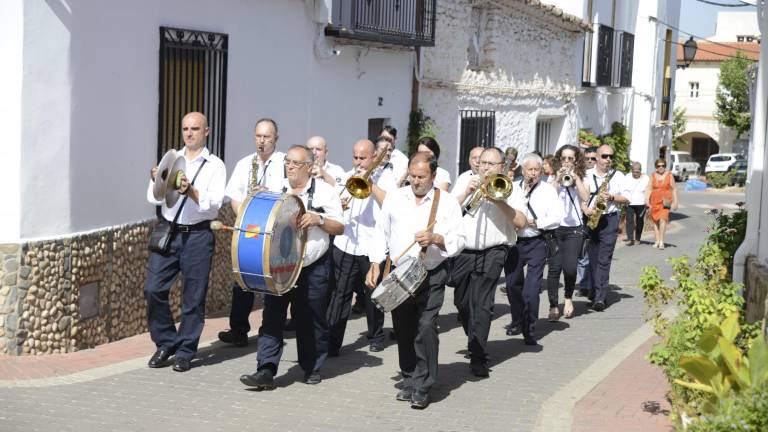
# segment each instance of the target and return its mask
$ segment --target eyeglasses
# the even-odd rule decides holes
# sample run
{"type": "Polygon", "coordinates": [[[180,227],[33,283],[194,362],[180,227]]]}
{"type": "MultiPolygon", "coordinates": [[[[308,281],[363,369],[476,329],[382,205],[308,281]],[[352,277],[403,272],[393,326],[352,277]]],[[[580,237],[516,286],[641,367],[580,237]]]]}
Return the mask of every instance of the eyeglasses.
{"type": "Polygon", "coordinates": [[[560,159],[562,161],[575,161],[575,157],[571,156],[561,156],[560,159]]]}
{"type": "Polygon", "coordinates": [[[479,165],[482,166],[492,166],[501,165],[504,163],[502,162],[483,161],[479,161],[479,165]]]}
{"type": "Polygon", "coordinates": [[[660,164],[655,166],[657,167],[655,168],[662,168],[666,167],[666,165],[660,164]]]}
{"type": "Polygon", "coordinates": [[[614,156],[613,154],[603,154],[602,153],[601,158],[605,160],[606,159],[610,159],[612,160],[614,156]]]}
{"type": "Polygon", "coordinates": [[[590,161],[594,161],[593,162],[597,160],[597,158],[595,157],[586,157],[585,159],[590,161]]]}
{"type": "Polygon", "coordinates": [[[284,165],[287,167],[299,167],[306,164],[307,165],[312,163],[309,161],[298,161],[286,159],[284,161],[284,165]]]}

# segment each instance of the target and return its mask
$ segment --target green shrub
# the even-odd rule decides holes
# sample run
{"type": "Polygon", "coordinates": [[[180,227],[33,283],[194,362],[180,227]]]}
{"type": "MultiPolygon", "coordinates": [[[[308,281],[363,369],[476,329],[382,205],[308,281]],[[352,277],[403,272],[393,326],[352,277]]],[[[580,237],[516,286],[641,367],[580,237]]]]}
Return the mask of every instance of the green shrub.
{"type": "Polygon", "coordinates": [[[613,168],[625,173],[629,172],[631,167],[629,156],[629,149],[631,141],[630,135],[626,126],[619,122],[614,122],[611,127],[611,133],[604,135],[600,137],[601,143],[609,145],[614,149],[614,153],[613,168]]]}
{"type": "Polygon", "coordinates": [[[757,432],[768,431],[768,385],[764,385],[742,393],[735,393],[730,397],[722,401],[721,409],[714,415],[704,417],[691,423],[686,431],[693,432],[719,432],[742,431],[752,431],[757,432]]]}
{"type": "Polygon", "coordinates": [[[407,139],[407,145],[408,157],[417,151],[418,143],[419,139],[426,137],[430,137],[435,138],[437,131],[437,126],[435,121],[430,117],[424,113],[422,109],[417,109],[419,110],[410,112],[407,139]]]}
{"type": "Polygon", "coordinates": [[[747,214],[746,210],[742,208],[743,203],[736,203],[739,207],[738,211],[731,213],[727,213],[721,210],[711,210],[715,220],[709,228],[708,242],[716,244],[723,252],[726,260],[725,264],[730,275],[733,265],[733,257],[736,251],[743,241],[746,233],[747,218],[747,214]]]}
{"type": "Polygon", "coordinates": [[[707,182],[712,185],[712,187],[720,189],[730,186],[732,183],[731,173],[727,172],[714,172],[706,174],[707,182]]]}

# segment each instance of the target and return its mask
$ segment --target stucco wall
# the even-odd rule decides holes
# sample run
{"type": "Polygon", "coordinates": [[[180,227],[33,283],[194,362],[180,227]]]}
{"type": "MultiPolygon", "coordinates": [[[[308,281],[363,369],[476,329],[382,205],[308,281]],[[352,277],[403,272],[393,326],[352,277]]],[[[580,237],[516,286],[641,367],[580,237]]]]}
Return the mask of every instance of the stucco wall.
{"type": "Polygon", "coordinates": [[[349,166],[350,148],[355,139],[367,136],[367,118],[388,117],[398,129],[407,130],[413,60],[412,50],[343,46],[339,56],[316,57],[314,45],[318,29],[301,0],[206,1],[186,0],[107,2],[50,0],[45,2],[24,2],[23,83],[23,112],[21,120],[21,187],[20,220],[15,222],[13,215],[2,215],[2,221],[16,225],[20,242],[132,223],[152,217],[154,211],[144,199],[148,169],[156,162],[157,134],[159,26],[170,26],[229,34],[226,163],[230,173],[238,159],[253,150],[252,125],[257,118],[270,116],[280,124],[280,147],[303,142],[312,134],[324,134],[331,146],[331,159],[349,166]]]}

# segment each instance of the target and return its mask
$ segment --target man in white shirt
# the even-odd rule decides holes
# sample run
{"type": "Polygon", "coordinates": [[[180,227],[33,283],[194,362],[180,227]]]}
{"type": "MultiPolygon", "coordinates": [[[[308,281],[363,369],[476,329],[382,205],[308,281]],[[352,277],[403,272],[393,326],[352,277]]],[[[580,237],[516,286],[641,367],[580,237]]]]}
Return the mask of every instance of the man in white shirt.
{"type": "MultiPolygon", "coordinates": [[[[239,212],[239,207],[249,194],[264,190],[274,192],[281,192],[285,175],[285,168],[283,163],[285,154],[276,150],[276,144],[279,137],[277,123],[273,120],[266,117],[255,122],[254,137],[256,152],[249,155],[238,161],[226,188],[226,195],[230,200],[230,205],[237,216],[239,212]]],[[[254,303],[254,292],[245,291],[236,284],[232,284],[232,302],[229,319],[230,329],[219,333],[218,338],[223,342],[240,347],[247,346],[250,327],[248,318],[254,303]]]]}
{"type": "Polygon", "coordinates": [[[306,146],[312,150],[315,160],[315,164],[313,167],[312,175],[321,179],[332,186],[339,186],[344,175],[344,171],[342,167],[332,163],[327,160],[328,151],[326,141],[322,136],[313,136],[307,141],[306,146]]]}
{"type": "MultiPolygon", "coordinates": [[[[522,228],[526,223],[525,215],[513,208],[512,195],[505,200],[483,199],[474,216],[468,213],[463,216],[462,225],[466,246],[459,255],[451,259],[450,284],[455,287],[454,302],[459,312],[459,319],[468,337],[471,371],[476,376],[486,378],[489,374],[486,347],[491,322],[495,288],[505,262],[509,243],[514,243],[516,239],[516,228],[522,228]]],[[[455,189],[452,193],[460,204],[474,194],[489,175],[502,174],[504,163],[504,153],[496,147],[480,150],[478,175],[474,175],[463,192],[455,189]]]]}
{"type": "Polygon", "coordinates": [[[438,349],[437,318],[443,302],[447,270],[445,259],[456,255],[464,246],[465,240],[461,230],[461,211],[458,202],[448,195],[436,190],[433,184],[437,167],[435,160],[423,153],[416,153],[411,159],[409,165],[409,186],[387,193],[374,232],[368,254],[371,265],[366,278],[366,285],[373,290],[380,275],[380,263],[384,260],[388,249],[399,260],[391,264],[396,267],[407,256],[420,258],[427,269],[427,277],[415,293],[415,297],[410,297],[391,312],[398,345],[399,362],[403,379],[402,388],[396,396],[397,400],[410,401],[413,408],[423,409],[429,405],[428,392],[436,380],[438,363],[438,349]],[[435,224],[431,230],[427,230],[433,213],[435,224]],[[420,248],[415,247],[414,240],[420,248]]]}
{"type": "MultiPolygon", "coordinates": [[[[602,312],[608,306],[609,282],[609,276],[612,258],[618,234],[619,220],[619,205],[629,203],[626,193],[623,173],[615,171],[606,190],[601,197],[606,203],[606,208],[595,230],[590,230],[590,241],[588,249],[590,270],[592,279],[592,289],[588,296],[591,302],[591,307],[598,312],[602,312]]],[[[587,171],[584,181],[589,187],[590,196],[587,201],[582,203],[582,208],[587,220],[595,212],[594,205],[598,198],[597,193],[601,185],[612,172],[614,149],[608,145],[601,145],[597,150],[597,160],[594,168],[587,171]]]]}
{"type": "MultiPolygon", "coordinates": [[[[357,293],[356,286],[363,292],[368,331],[367,336],[371,351],[376,352],[384,349],[384,315],[370,300],[371,292],[364,287],[366,275],[370,267],[368,256],[368,248],[372,241],[376,220],[387,192],[397,189],[392,170],[375,170],[370,178],[372,192],[369,197],[362,199],[343,197],[348,203],[348,207],[344,212],[344,233],[335,237],[332,248],[332,257],[336,286],[331,296],[328,308],[328,322],[330,331],[329,356],[338,356],[342,345],[347,322],[349,318],[353,291],[357,293]]],[[[368,140],[358,140],[353,147],[353,169],[347,173],[347,177],[366,170],[371,166],[375,158],[374,144],[368,140]]]]}
{"type": "Polygon", "coordinates": [[[283,350],[283,333],[289,302],[291,306],[291,314],[295,322],[299,366],[304,370],[304,383],[317,384],[321,382],[320,371],[327,357],[328,341],[328,330],[326,317],[329,268],[327,251],[330,244],[329,236],[343,233],[341,206],[338,196],[332,186],[311,176],[311,172],[314,161],[312,151],[304,146],[291,146],[285,157],[286,177],[282,191],[299,197],[305,205],[306,213],[299,219],[298,229],[308,229],[302,268],[296,287],[281,296],[265,295],[261,327],[259,331],[257,360],[258,364],[256,373],[242,375],[239,380],[247,386],[259,389],[274,388],[273,380],[277,372],[283,350]]]}
{"type": "Polygon", "coordinates": [[[626,208],[626,224],[627,246],[633,246],[635,241],[640,242],[644,224],[644,218],[647,208],[645,204],[645,192],[649,182],[649,177],[642,172],[642,165],[638,162],[633,162],[631,166],[631,175],[625,176],[625,190],[629,198],[629,202],[626,208]]]}
{"type": "Polygon", "coordinates": [[[387,159],[391,164],[399,187],[407,177],[409,160],[405,154],[396,147],[397,139],[397,129],[390,125],[385,125],[380,135],[380,136],[385,137],[390,139],[392,149],[389,151],[391,152],[390,157],[387,159]]]}
{"type": "Polygon", "coordinates": [[[457,196],[465,191],[469,185],[470,180],[479,174],[479,164],[480,156],[485,149],[484,147],[475,147],[470,150],[468,162],[471,169],[465,171],[458,176],[455,184],[451,192],[454,196],[457,196]]]}
{"type": "Polygon", "coordinates": [[[150,252],[144,293],[147,304],[148,324],[152,340],[156,346],[156,351],[148,362],[148,367],[155,368],[164,366],[170,357],[175,354],[174,371],[184,372],[190,369],[192,359],[196,353],[199,340],[204,325],[205,301],[213,255],[215,239],[210,227],[210,221],[216,218],[224,197],[224,187],[226,180],[226,168],[223,162],[205,148],[205,141],[210,131],[205,115],[193,111],[182,118],[182,134],[185,148],[181,151],[186,161],[185,173],[178,191],[185,196],[169,209],[166,204],[155,200],[152,192],[158,168],[152,167],[147,199],[151,204],[160,205],[162,217],[169,222],[176,220],[168,253],[150,252]],[[180,270],[183,278],[181,324],[177,331],[169,304],[169,292],[180,270]],[[191,182],[186,176],[193,176],[191,182]]]}
{"type": "Polygon", "coordinates": [[[541,180],[543,159],[532,152],[523,157],[521,163],[523,179],[516,183],[513,192],[513,202],[520,206],[516,210],[522,211],[526,218],[525,226],[517,230],[517,244],[510,248],[505,267],[506,288],[511,311],[512,322],[508,330],[509,335],[523,333],[525,345],[536,345],[535,326],[538,316],[540,298],[539,294],[544,268],[548,253],[548,243],[545,238],[545,232],[558,228],[563,215],[563,210],[556,191],[553,186],[541,180]]]}

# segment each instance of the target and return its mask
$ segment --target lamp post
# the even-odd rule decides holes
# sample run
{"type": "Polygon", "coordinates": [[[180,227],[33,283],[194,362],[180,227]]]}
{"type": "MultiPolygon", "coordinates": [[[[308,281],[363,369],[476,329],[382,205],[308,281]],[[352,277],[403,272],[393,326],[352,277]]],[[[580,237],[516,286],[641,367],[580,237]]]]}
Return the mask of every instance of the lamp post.
{"type": "Polygon", "coordinates": [[[683,64],[677,66],[683,69],[687,68],[691,64],[695,57],[697,49],[697,44],[692,35],[683,45],[683,53],[684,55],[683,64]]]}

